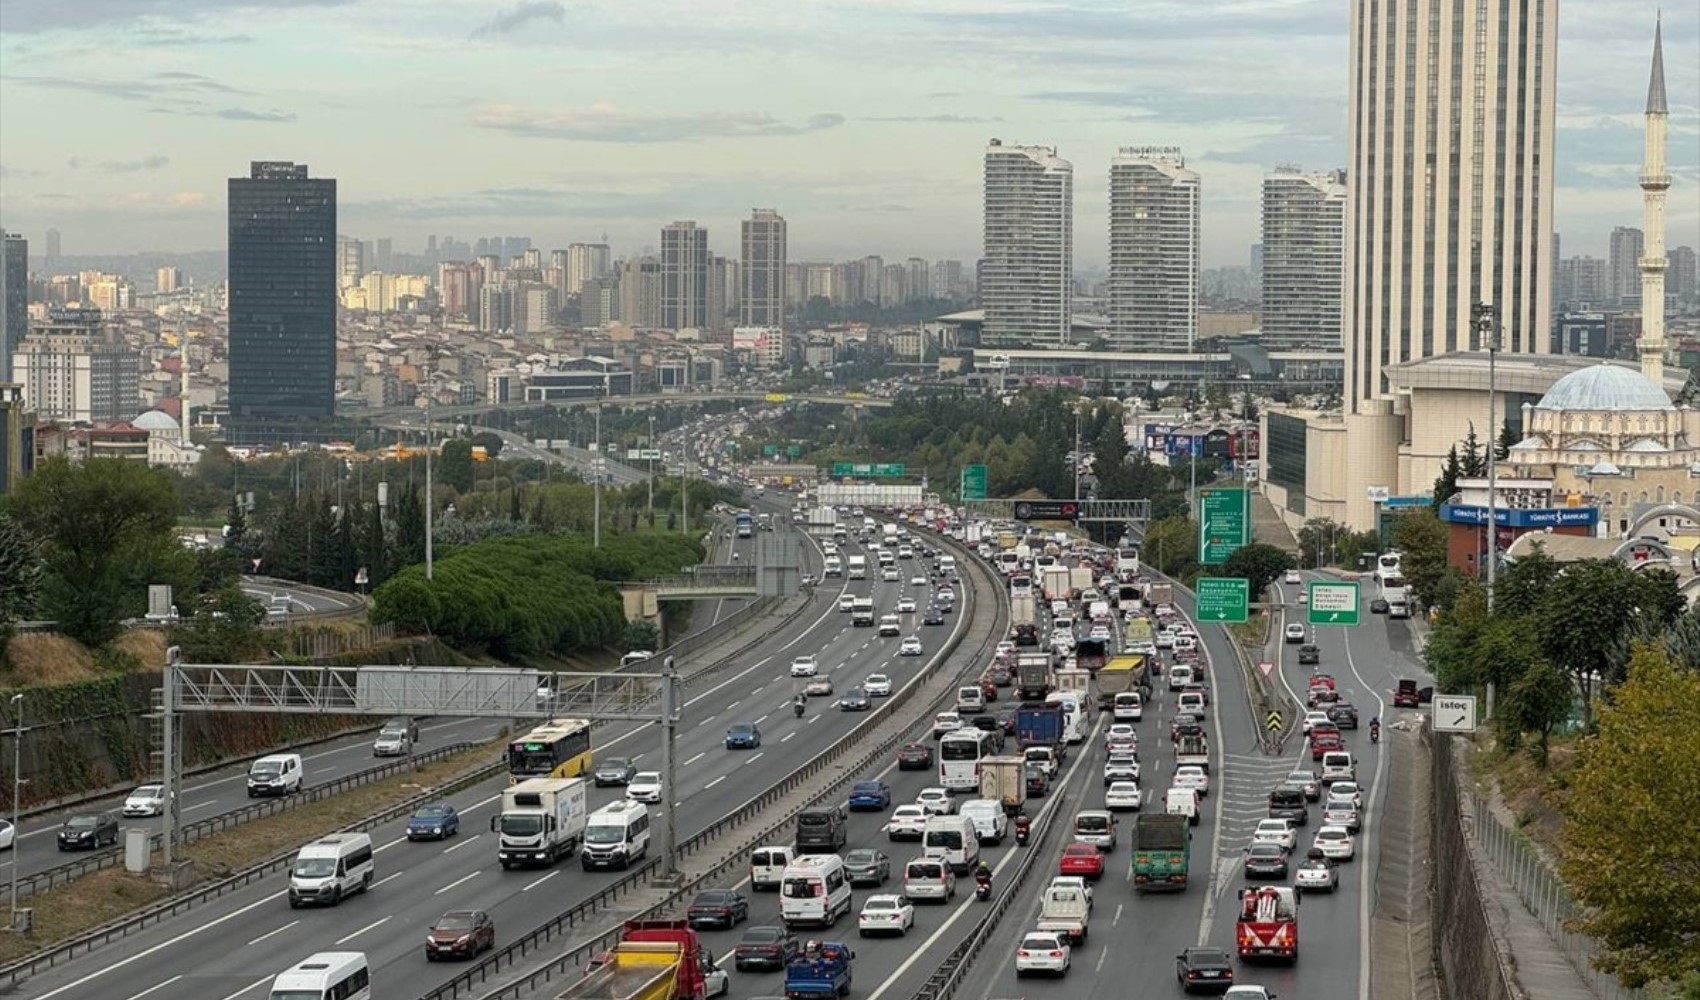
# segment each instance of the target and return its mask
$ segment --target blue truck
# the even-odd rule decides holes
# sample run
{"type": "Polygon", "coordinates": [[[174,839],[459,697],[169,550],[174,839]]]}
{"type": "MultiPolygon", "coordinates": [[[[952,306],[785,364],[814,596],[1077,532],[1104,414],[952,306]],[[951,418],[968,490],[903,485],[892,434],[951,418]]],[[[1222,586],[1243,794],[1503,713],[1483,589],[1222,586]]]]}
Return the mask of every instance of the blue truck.
{"type": "Polygon", "coordinates": [[[1065,722],[1062,707],[1055,705],[1034,707],[1021,707],[1016,714],[1016,733],[1020,747],[1041,746],[1057,746],[1063,744],[1065,722]]]}
{"type": "Polygon", "coordinates": [[[750,511],[739,511],[735,516],[736,536],[740,538],[751,538],[755,521],[750,511]]]}
{"type": "Polygon", "coordinates": [[[807,1000],[811,998],[848,996],[851,985],[851,962],[855,953],[842,942],[824,941],[814,946],[813,950],[794,955],[786,965],[784,987],[788,1000],[807,1000]]]}

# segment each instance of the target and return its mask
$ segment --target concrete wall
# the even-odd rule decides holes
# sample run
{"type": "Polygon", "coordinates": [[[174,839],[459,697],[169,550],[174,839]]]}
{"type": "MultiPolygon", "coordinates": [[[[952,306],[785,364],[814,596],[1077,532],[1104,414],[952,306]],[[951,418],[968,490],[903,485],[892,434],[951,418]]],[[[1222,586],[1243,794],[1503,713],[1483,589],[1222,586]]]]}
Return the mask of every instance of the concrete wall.
{"type": "Polygon", "coordinates": [[[1509,952],[1479,869],[1487,864],[1466,828],[1465,808],[1453,755],[1454,737],[1443,735],[1436,737],[1425,728],[1423,732],[1431,753],[1434,806],[1431,816],[1432,857],[1443,860],[1432,868],[1431,879],[1435,957],[1445,995],[1458,1000],[1523,1000],[1523,994],[1515,988],[1505,957],[1509,952]]]}

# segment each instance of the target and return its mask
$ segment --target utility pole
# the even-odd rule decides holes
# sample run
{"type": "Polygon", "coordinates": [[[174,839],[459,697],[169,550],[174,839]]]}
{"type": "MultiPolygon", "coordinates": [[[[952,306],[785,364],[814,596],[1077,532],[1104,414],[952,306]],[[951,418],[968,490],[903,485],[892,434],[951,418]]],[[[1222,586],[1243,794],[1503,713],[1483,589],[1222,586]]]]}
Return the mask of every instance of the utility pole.
{"type": "Polygon", "coordinates": [[[674,805],[677,771],[675,746],[678,716],[677,697],[678,677],[673,656],[667,656],[663,663],[664,669],[661,693],[661,702],[663,735],[662,752],[663,790],[664,800],[662,804],[662,848],[663,868],[661,874],[662,880],[675,880],[678,876],[675,815],[677,809],[674,805]]]}
{"type": "MultiPolygon", "coordinates": [[[[425,493],[424,502],[425,538],[425,562],[427,581],[434,579],[433,540],[433,513],[432,450],[434,428],[431,411],[433,376],[432,366],[428,363],[426,369],[426,414],[425,419],[426,449],[425,493]]],[[[433,350],[430,360],[434,363],[435,355],[433,350]]]]}
{"type": "Polygon", "coordinates": [[[649,433],[646,442],[646,448],[651,456],[648,461],[648,518],[653,528],[654,514],[654,456],[657,451],[654,436],[654,415],[652,411],[648,416],[649,433]]]}
{"type": "Polygon", "coordinates": [[[1074,443],[1073,466],[1074,488],[1073,497],[1077,505],[1081,498],[1081,448],[1080,444],[1081,430],[1081,414],[1077,404],[1075,412],[1074,443]]]}
{"type": "MultiPolygon", "coordinates": [[[[1479,336],[1488,353],[1488,378],[1489,398],[1488,402],[1487,511],[1487,541],[1486,605],[1489,614],[1493,614],[1498,557],[1497,553],[1496,450],[1499,435],[1496,420],[1496,358],[1499,347],[1499,331],[1496,308],[1490,303],[1480,301],[1472,309],[1479,336]]],[[[1492,720],[1495,700],[1495,685],[1489,680],[1485,694],[1485,718],[1492,720]]]]}
{"type": "Polygon", "coordinates": [[[594,480],[593,493],[593,547],[600,548],[601,498],[602,470],[603,466],[601,432],[602,397],[599,392],[596,403],[594,422],[594,437],[592,467],[594,480]]]}
{"type": "Polygon", "coordinates": [[[20,833],[21,793],[23,782],[21,771],[21,745],[26,728],[23,720],[24,692],[12,694],[11,700],[14,718],[14,768],[12,798],[12,826],[14,835],[11,858],[11,863],[9,927],[15,931],[19,931],[18,910],[18,885],[22,874],[19,864],[19,856],[22,844],[20,833]]]}

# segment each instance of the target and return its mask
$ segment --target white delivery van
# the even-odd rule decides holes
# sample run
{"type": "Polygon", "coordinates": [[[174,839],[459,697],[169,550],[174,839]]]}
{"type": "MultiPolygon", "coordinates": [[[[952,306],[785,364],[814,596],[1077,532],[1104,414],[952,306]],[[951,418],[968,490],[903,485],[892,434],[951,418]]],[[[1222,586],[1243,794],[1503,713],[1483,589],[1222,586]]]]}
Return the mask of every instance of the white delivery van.
{"type": "Polygon", "coordinates": [[[300,791],[304,775],[304,767],[301,755],[294,753],[282,753],[264,756],[253,762],[247,775],[247,790],[249,798],[264,795],[284,795],[300,791]]]}
{"type": "Polygon", "coordinates": [[[1168,685],[1170,691],[1178,691],[1194,682],[1194,672],[1191,666],[1183,664],[1177,664],[1169,668],[1168,675],[1168,685]]]}
{"type": "Polygon", "coordinates": [[[288,897],[291,909],[308,904],[338,905],[346,895],[369,890],[375,875],[374,853],[370,836],[364,833],[344,833],[325,836],[302,847],[291,867],[288,897]]]}
{"type": "Polygon", "coordinates": [[[979,860],[979,832],[973,820],[959,813],[928,816],[923,831],[923,852],[926,857],[942,859],[958,875],[964,875],[973,870],[979,860]]]}
{"type": "Polygon", "coordinates": [[[984,710],[985,706],[983,690],[977,686],[970,685],[959,687],[956,698],[956,709],[959,714],[971,714],[978,713],[984,710]]]}
{"type": "Polygon", "coordinates": [[[651,818],[647,806],[634,800],[619,800],[605,806],[590,815],[587,819],[580,851],[582,868],[587,871],[599,868],[627,868],[635,860],[646,857],[651,838],[651,818]]]}
{"type": "Polygon", "coordinates": [[[787,929],[807,925],[832,926],[841,915],[853,912],[852,890],[840,855],[804,855],[797,858],[784,870],[781,881],[781,917],[787,929]]]}
{"type": "Polygon", "coordinates": [[[1197,825],[1200,820],[1200,801],[1196,789],[1188,788],[1170,788],[1165,795],[1165,813],[1172,815],[1186,816],[1190,825],[1197,825]]]}
{"type": "Polygon", "coordinates": [[[752,890],[779,889],[785,870],[796,857],[794,850],[787,846],[758,846],[752,851],[750,861],[750,884],[752,890]]]}
{"type": "Polygon", "coordinates": [[[321,952],[312,955],[277,975],[272,984],[270,995],[271,1000],[370,1000],[370,974],[366,954],[357,952],[321,952]]]}
{"type": "Polygon", "coordinates": [[[1001,802],[994,799],[980,798],[966,801],[958,808],[958,815],[971,821],[981,845],[1000,845],[1007,831],[1008,821],[1001,802]]]}
{"type": "Polygon", "coordinates": [[[938,562],[938,567],[941,573],[947,575],[954,575],[956,571],[956,564],[954,556],[950,555],[940,555],[938,562]]]}
{"type": "Polygon", "coordinates": [[[1177,700],[1177,711],[1183,713],[1190,713],[1202,715],[1206,712],[1204,693],[1192,691],[1181,693],[1177,700]]]}
{"type": "Polygon", "coordinates": [[[1122,692],[1114,696],[1112,708],[1112,720],[1119,722],[1137,722],[1142,720],[1143,714],[1143,702],[1141,694],[1137,692],[1122,692]]]}
{"type": "Polygon", "coordinates": [[[927,900],[944,903],[955,897],[955,876],[950,866],[944,859],[936,857],[922,857],[910,860],[905,866],[902,888],[903,895],[912,900],[927,900]]]}

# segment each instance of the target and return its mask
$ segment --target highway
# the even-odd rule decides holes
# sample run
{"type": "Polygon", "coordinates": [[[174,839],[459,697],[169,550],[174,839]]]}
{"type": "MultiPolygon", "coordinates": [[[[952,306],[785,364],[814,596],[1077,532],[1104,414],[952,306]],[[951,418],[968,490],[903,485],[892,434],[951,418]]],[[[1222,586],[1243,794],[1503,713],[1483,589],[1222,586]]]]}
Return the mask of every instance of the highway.
{"type": "MultiPolygon", "coordinates": [[[[961,997],[1024,997],[1028,1000],[1117,1000],[1130,995],[1129,984],[1154,984],[1139,996],[1182,996],[1174,980],[1176,955],[1187,946],[1206,944],[1234,951],[1235,890],[1246,884],[1240,872],[1240,856],[1257,821],[1266,817],[1266,795],[1298,762],[1311,763],[1307,749],[1295,739],[1281,758],[1264,757],[1259,751],[1237,662],[1225,631],[1219,626],[1200,627],[1214,677],[1210,731],[1214,739],[1211,794],[1194,837],[1192,869],[1196,876],[1212,875],[1179,894],[1136,896],[1126,879],[1130,854],[1125,831],[1096,894],[1091,936],[1074,954],[1074,971],[1064,979],[1017,979],[1012,965],[1016,943],[1036,921],[1039,893],[1053,872],[1064,836],[1047,843],[1047,853],[955,994],[961,997]]],[[[1341,865],[1341,890],[1334,895],[1306,895],[1300,911],[1300,958],[1293,967],[1236,964],[1236,983],[1264,985],[1283,998],[1368,998],[1368,971],[1365,954],[1372,894],[1367,887],[1379,856],[1376,827],[1384,778],[1380,748],[1369,745],[1367,721],[1375,713],[1392,722],[1381,705],[1397,676],[1420,676],[1407,624],[1367,614],[1371,585],[1365,584],[1363,626],[1323,632],[1322,669],[1336,675],[1344,697],[1361,708],[1365,728],[1344,733],[1369,793],[1357,860],[1341,865]]],[[[911,937],[900,950],[909,966],[894,966],[869,948],[870,962],[857,964],[858,995],[869,1000],[907,998],[967,933],[970,920],[937,939],[911,937]]],[[[1064,820],[1076,809],[1102,804],[1096,769],[1103,752],[1095,749],[1088,773],[1068,787],[1064,820]]],[[[1139,727],[1149,741],[1174,713],[1167,692],[1158,684],[1158,700],[1139,727]]],[[[1296,646],[1282,646],[1281,675],[1301,696],[1311,668],[1296,664],[1296,646]]],[[[1146,801],[1167,786],[1167,773],[1153,779],[1153,763],[1172,773],[1172,756],[1155,760],[1144,750],[1146,801]]],[[[1319,809],[1313,805],[1310,824],[1300,830],[1300,847],[1306,847],[1318,826],[1319,809]]],[[[1288,620],[1302,620],[1302,606],[1287,605],[1288,620]]],[[[1191,598],[1176,593],[1183,612],[1192,613],[1191,598]]],[[[1282,598],[1297,602],[1291,587],[1282,598]]]]}
{"type": "Polygon", "coordinates": [[[274,599],[281,598],[288,601],[290,618],[298,618],[340,613],[363,607],[363,603],[357,595],[340,593],[318,588],[307,588],[293,582],[264,576],[243,576],[240,582],[242,591],[269,609],[274,599]]]}
{"type": "MultiPolygon", "coordinates": [[[[379,857],[374,891],[329,909],[288,909],[283,879],[272,877],[195,909],[186,919],[168,920],[29,982],[31,995],[42,1000],[137,1000],[148,996],[203,1000],[254,1000],[277,972],[315,951],[336,948],[364,950],[372,963],[377,1000],[406,1000],[434,987],[455,971],[425,962],[421,947],[426,927],[446,909],[476,907],[493,913],[500,943],[513,939],[618,877],[620,873],[586,873],[570,862],[548,871],[501,871],[487,826],[506,780],[503,776],[451,798],[463,814],[462,835],[446,843],[408,843],[399,820],[371,832],[379,857]]],[[[889,672],[902,685],[925,660],[897,657],[898,638],[877,638],[871,629],[854,629],[836,606],[840,592],[872,593],[881,612],[890,611],[905,592],[926,599],[907,583],[909,565],[902,583],[838,580],[818,592],[808,618],[785,634],[768,636],[748,652],[749,663],[688,700],[678,749],[682,787],[670,792],[681,817],[681,840],[714,821],[848,731],[863,716],[837,711],[834,698],[814,698],[807,716],[794,718],[789,703],[802,684],[788,676],[792,656],[814,653],[840,693],[875,671],[889,672]],[[763,746],[757,751],[726,751],[724,729],[733,722],[756,722],[762,728],[763,746]]],[[[638,755],[640,766],[658,764],[658,735],[652,726],[615,725],[598,730],[597,752],[638,755]]],[[[913,628],[933,651],[967,618],[965,608],[940,628],[913,628]]],[[[618,789],[593,791],[592,809],[619,797],[618,789]]]]}

